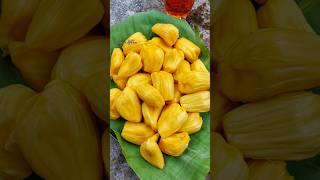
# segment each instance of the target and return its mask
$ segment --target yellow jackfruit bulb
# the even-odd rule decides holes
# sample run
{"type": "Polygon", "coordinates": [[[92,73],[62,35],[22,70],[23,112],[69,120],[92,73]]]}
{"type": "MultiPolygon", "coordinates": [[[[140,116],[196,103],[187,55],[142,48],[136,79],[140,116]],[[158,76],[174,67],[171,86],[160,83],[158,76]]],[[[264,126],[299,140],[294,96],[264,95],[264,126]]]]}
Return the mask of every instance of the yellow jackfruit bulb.
{"type": "Polygon", "coordinates": [[[195,61],[191,64],[191,70],[194,71],[205,72],[209,72],[206,67],[200,59],[199,59],[195,61]]]}
{"type": "Polygon", "coordinates": [[[212,134],[211,132],[211,139],[213,150],[213,155],[214,159],[212,162],[213,171],[214,171],[213,175],[213,179],[216,180],[248,180],[248,168],[247,164],[244,159],[243,156],[239,150],[225,142],[225,141],[221,135],[217,133],[213,132],[212,134]]]}
{"type": "Polygon", "coordinates": [[[102,179],[102,160],[100,148],[100,140],[93,116],[90,112],[89,107],[84,98],[72,86],[65,82],[57,80],[51,82],[45,87],[44,91],[28,100],[18,115],[18,123],[15,133],[18,145],[25,158],[35,172],[44,179],[93,179],[97,180],[102,179]]]}
{"type": "Polygon", "coordinates": [[[163,67],[163,70],[170,73],[174,73],[179,65],[184,59],[184,55],[182,51],[173,48],[173,49],[168,50],[165,55],[163,67]]]}
{"type": "Polygon", "coordinates": [[[119,77],[118,75],[114,75],[113,78],[113,80],[119,89],[123,90],[126,86],[128,79],[127,77],[119,77]]]}
{"type": "Polygon", "coordinates": [[[174,97],[171,101],[167,101],[168,104],[175,103],[179,103],[180,101],[181,93],[178,89],[178,85],[176,84],[174,84],[174,97]]]}
{"type": "Polygon", "coordinates": [[[137,145],[140,145],[144,142],[149,138],[152,137],[155,133],[150,127],[143,123],[137,123],[126,121],[122,130],[121,134],[122,138],[123,138],[127,141],[137,145]]]}
{"type": "Polygon", "coordinates": [[[190,138],[187,132],[180,132],[182,133],[177,133],[165,138],[163,137],[161,137],[159,144],[159,146],[162,152],[163,152],[166,154],[173,156],[181,156],[183,153],[187,148],[189,144],[190,138]]]}
{"type": "Polygon", "coordinates": [[[240,38],[242,38],[257,30],[258,29],[258,25],[255,8],[249,0],[239,0],[235,1],[225,0],[220,0],[219,7],[215,12],[213,27],[215,33],[213,35],[213,47],[215,47],[216,54],[217,58],[213,59],[220,63],[224,57],[225,53],[231,48],[232,44],[240,38]]]}
{"type": "Polygon", "coordinates": [[[151,31],[156,34],[162,38],[169,47],[173,46],[179,37],[179,29],[175,26],[171,24],[168,24],[158,23],[154,25],[153,24],[151,31]]]}
{"type": "Polygon", "coordinates": [[[144,120],[144,123],[149,126],[155,131],[157,131],[158,127],[157,126],[158,120],[161,113],[163,107],[155,107],[147,105],[145,102],[142,105],[142,112],[144,120]]]}
{"type": "Polygon", "coordinates": [[[122,92],[120,96],[117,98],[115,106],[116,106],[116,109],[121,116],[122,117],[127,120],[133,122],[140,122],[142,117],[142,113],[140,101],[135,91],[128,87],[126,87],[122,92]]]}
{"type": "Polygon", "coordinates": [[[85,35],[96,25],[100,22],[102,18],[104,13],[104,9],[101,0],[84,0],[80,2],[76,0],[61,1],[51,0],[47,0],[45,1],[39,1],[39,5],[34,15],[26,36],[26,43],[29,47],[37,49],[41,49],[47,51],[52,51],[60,49],[66,46],[85,35]]]}
{"type": "Polygon", "coordinates": [[[174,81],[172,76],[173,75],[169,73],[164,71],[159,71],[161,72],[155,72],[151,74],[151,78],[153,85],[160,93],[166,102],[167,101],[172,100],[174,97],[174,81]]]}
{"type": "Polygon", "coordinates": [[[201,91],[191,94],[185,95],[180,98],[180,103],[182,107],[183,108],[188,112],[208,112],[210,109],[210,92],[208,91],[201,91]]]}
{"type": "Polygon", "coordinates": [[[6,47],[9,42],[12,41],[24,41],[29,25],[36,10],[38,6],[40,0],[29,0],[26,4],[25,0],[14,0],[16,1],[8,0],[2,0],[1,3],[1,8],[0,31],[0,48],[2,48],[6,47]]]}
{"type": "Polygon", "coordinates": [[[118,72],[118,76],[123,78],[125,77],[129,77],[135,74],[141,69],[143,65],[142,66],[141,56],[138,54],[134,52],[130,52],[126,57],[122,64],[121,64],[120,68],[118,72]]]}
{"type": "Polygon", "coordinates": [[[86,37],[69,46],[62,51],[54,68],[52,71],[52,79],[56,80],[57,79],[63,80],[68,82],[77,89],[81,91],[83,90],[90,77],[98,72],[105,72],[106,75],[108,71],[107,68],[107,46],[106,42],[105,37],[101,36],[95,36],[91,37],[86,37]]]}
{"type": "Polygon", "coordinates": [[[13,64],[14,64],[22,75],[23,79],[34,89],[40,92],[44,87],[51,79],[51,71],[56,62],[58,58],[59,52],[42,52],[37,50],[31,49],[23,42],[10,42],[9,45],[9,50],[13,64]]]}
{"type": "Polygon", "coordinates": [[[248,162],[249,172],[249,180],[294,180],[294,177],[289,174],[287,170],[286,163],[285,161],[281,161],[273,160],[275,161],[269,160],[251,160],[248,162]]]}
{"type": "Polygon", "coordinates": [[[178,86],[178,88],[181,93],[188,94],[200,91],[202,91],[210,89],[210,73],[206,72],[194,71],[190,71],[185,73],[184,74],[179,81],[178,86]]]}
{"type": "Polygon", "coordinates": [[[88,82],[84,90],[84,94],[88,101],[93,111],[97,116],[100,119],[107,123],[109,122],[107,106],[108,103],[106,98],[108,94],[107,91],[107,83],[103,83],[107,80],[105,72],[99,72],[88,79],[88,82]]]}
{"type": "Polygon", "coordinates": [[[213,120],[213,131],[217,131],[221,130],[222,126],[222,124],[223,116],[228,112],[234,108],[239,104],[231,101],[220,92],[217,90],[215,90],[213,94],[213,99],[212,103],[214,108],[213,109],[213,114],[212,112],[213,120]]]}
{"type": "Polygon", "coordinates": [[[110,65],[110,75],[112,76],[117,75],[121,65],[124,60],[124,55],[121,49],[119,48],[115,48],[112,53],[110,65]]]}
{"type": "Polygon", "coordinates": [[[122,48],[125,55],[129,54],[131,52],[141,53],[139,52],[142,50],[143,46],[147,41],[147,39],[141,32],[137,32],[133,34],[127,39],[126,40],[123,45],[122,48]]]}
{"type": "Polygon", "coordinates": [[[145,160],[154,166],[162,170],[165,164],[163,155],[157,143],[158,137],[159,139],[159,134],[155,134],[147,140],[141,144],[140,149],[140,153],[145,160]]]}
{"type": "Polygon", "coordinates": [[[151,42],[149,43],[153,44],[159,47],[165,52],[166,52],[172,48],[168,46],[164,41],[164,40],[158,37],[153,37],[152,39],[147,42],[151,42]]]}
{"type": "Polygon", "coordinates": [[[116,103],[117,98],[121,95],[121,90],[120,90],[117,88],[112,88],[110,91],[110,118],[113,119],[117,119],[121,116],[120,115],[117,110],[115,105],[116,103]]]}
{"type": "Polygon", "coordinates": [[[163,107],[165,103],[165,102],[162,96],[158,90],[156,88],[149,84],[142,84],[136,88],[136,91],[141,100],[143,101],[150,106],[157,107],[163,107]]]}
{"type": "Polygon", "coordinates": [[[36,94],[35,92],[27,87],[22,85],[16,84],[14,85],[10,85],[0,89],[0,125],[0,178],[8,179],[24,179],[32,173],[31,169],[16,145],[11,145],[10,139],[15,129],[17,122],[17,111],[20,110],[23,105],[23,103],[36,94]],[[11,146],[9,150],[7,147],[8,145],[11,146]]]}
{"type": "Polygon", "coordinates": [[[126,84],[126,86],[132,88],[134,90],[136,90],[136,88],[143,84],[151,84],[151,78],[150,74],[146,73],[138,73],[134,75],[129,78],[126,84]]]}
{"type": "Polygon", "coordinates": [[[320,55],[319,46],[320,48],[320,36],[310,33],[285,29],[265,29],[257,31],[237,42],[229,52],[226,57],[226,61],[219,64],[218,82],[218,86],[222,93],[235,102],[245,102],[268,98],[281,93],[291,92],[315,87],[320,85],[320,63],[318,59],[320,55]]]}
{"type": "Polygon", "coordinates": [[[177,103],[172,103],[174,104],[167,105],[163,110],[158,121],[158,131],[161,137],[165,138],[173,134],[179,130],[187,120],[188,116],[187,112],[177,103]]]}
{"type": "Polygon", "coordinates": [[[258,9],[257,14],[258,21],[260,29],[261,28],[286,28],[294,30],[298,30],[311,33],[315,33],[311,26],[308,23],[303,14],[303,13],[297,4],[294,0],[268,0],[265,4],[258,9]]]}
{"type": "Polygon", "coordinates": [[[160,71],[162,67],[164,59],[164,53],[162,49],[155,45],[150,44],[145,46],[144,46],[140,53],[143,64],[143,70],[146,72],[150,73],[160,71]]]}
{"type": "Polygon", "coordinates": [[[189,40],[185,38],[181,37],[183,38],[178,39],[174,47],[179,50],[183,51],[184,54],[186,59],[191,63],[197,60],[200,53],[200,48],[195,44],[189,40]]]}
{"type": "Polygon", "coordinates": [[[185,60],[181,61],[176,70],[173,76],[174,76],[174,80],[177,81],[179,81],[182,77],[183,79],[184,73],[191,71],[191,67],[189,62],[185,60]]]}
{"type": "Polygon", "coordinates": [[[187,120],[180,129],[179,132],[187,132],[188,134],[192,134],[197,132],[200,131],[200,130],[202,126],[203,121],[201,115],[200,117],[200,113],[188,113],[188,118],[187,120]]]}
{"type": "Polygon", "coordinates": [[[305,159],[312,157],[320,152],[320,131],[319,120],[320,96],[309,92],[296,92],[298,93],[293,93],[281,95],[262,101],[246,104],[236,108],[229,112],[224,116],[223,123],[224,131],[228,142],[238,148],[243,153],[245,157],[257,159],[297,160],[305,159]],[[308,107],[308,111],[303,111],[304,107],[308,107]]]}

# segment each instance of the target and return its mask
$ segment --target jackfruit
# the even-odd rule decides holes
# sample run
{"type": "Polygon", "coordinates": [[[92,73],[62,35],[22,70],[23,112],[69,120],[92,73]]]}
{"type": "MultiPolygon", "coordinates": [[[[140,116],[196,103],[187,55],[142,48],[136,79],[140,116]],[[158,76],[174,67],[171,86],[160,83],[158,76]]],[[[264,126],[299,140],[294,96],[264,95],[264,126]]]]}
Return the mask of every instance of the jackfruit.
{"type": "Polygon", "coordinates": [[[122,130],[121,134],[122,138],[123,138],[127,141],[137,145],[140,145],[144,142],[149,138],[152,137],[155,133],[150,127],[143,123],[137,123],[126,121],[122,130]]]}
{"type": "Polygon", "coordinates": [[[121,49],[119,48],[115,48],[112,53],[110,65],[110,75],[111,77],[115,75],[117,75],[121,65],[124,60],[124,55],[121,49]]]}
{"type": "Polygon", "coordinates": [[[191,71],[207,72],[209,72],[206,67],[200,59],[199,59],[195,61],[191,64],[191,71]]]}
{"type": "Polygon", "coordinates": [[[18,124],[15,133],[18,145],[24,156],[31,167],[38,175],[45,179],[59,179],[63,180],[72,179],[93,179],[98,180],[102,179],[102,160],[100,148],[100,141],[98,135],[97,128],[94,123],[94,119],[84,98],[71,86],[67,83],[62,81],[57,80],[51,82],[45,87],[44,91],[26,101],[18,115],[18,124]]]}
{"type": "Polygon", "coordinates": [[[169,50],[168,50],[165,55],[163,67],[163,70],[170,73],[174,73],[181,62],[182,61],[184,60],[184,55],[182,51],[173,48],[169,50]]]}
{"type": "Polygon", "coordinates": [[[228,98],[223,95],[220,91],[216,90],[215,90],[213,94],[213,102],[212,100],[213,106],[213,114],[212,112],[213,118],[213,131],[220,131],[222,128],[222,124],[223,116],[228,112],[234,108],[238,105],[238,103],[230,101],[228,98]]]}
{"type": "Polygon", "coordinates": [[[206,72],[192,71],[191,71],[184,73],[184,74],[180,79],[178,84],[178,88],[181,93],[188,94],[193,93],[210,89],[210,73],[206,72]]]}
{"type": "Polygon", "coordinates": [[[243,156],[239,150],[225,142],[225,141],[221,135],[217,133],[213,132],[211,134],[211,139],[213,150],[213,154],[212,152],[214,159],[212,160],[213,172],[213,179],[216,180],[248,180],[248,168],[247,164],[244,159],[243,156]]]}
{"type": "Polygon", "coordinates": [[[140,52],[147,41],[146,37],[140,32],[137,32],[133,34],[127,39],[126,40],[123,45],[122,48],[125,55],[129,54],[131,52],[141,53],[140,52]]]}
{"type": "Polygon", "coordinates": [[[173,156],[181,156],[183,153],[187,148],[189,144],[190,138],[187,132],[183,132],[175,134],[165,138],[163,137],[161,137],[159,144],[159,146],[162,152],[163,152],[166,154],[173,156]]]}
{"type": "Polygon", "coordinates": [[[174,82],[172,74],[169,73],[164,71],[159,71],[161,72],[155,72],[151,74],[151,78],[153,85],[160,93],[165,101],[168,101],[173,99],[174,97],[174,82]]]}
{"type": "Polygon", "coordinates": [[[12,62],[22,75],[23,79],[34,89],[40,92],[51,79],[51,71],[56,62],[58,58],[59,52],[42,52],[37,50],[31,49],[23,42],[10,42],[9,45],[9,50],[11,57],[12,62]]]}
{"type": "Polygon", "coordinates": [[[13,84],[0,89],[0,125],[0,178],[11,179],[24,179],[32,173],[31,169],[16,145],[10,146],[14,148],[8,149],[9,140],[13,133],[17,124],[16,120],[17,116],[17,112],[21,107],[25,101],[35,95],[35,92],[27,87],[17,84],[13,84]]]}
{"type": "Polygon", "coordinates": [[[55,80],[60,79],[69,82],[72,86],[81,91],[82,91],[88,82],[88,78],[95,74],[99,72],[105,72],[107,75],[107,60],[106,62],[107,54],[107,46],[106,41],[104,36],[93,36],[91,37],[86,37],[69,46],[62,51],[54,68],[52,71],[52,79],[55,80]]]}
{"type": "Polygon", "coordinates": [[[149,84],[143,84],[136,88],[136,91],[141,100],[143,101],[150,106],[157,107],[163,107],[165,103],[165,102],[159,91],[151,85],[149,84]]]}
{"type": "Polygon", "coordinates": [[[178,81],[183,78],[184,74],[187,72],[191,71],[191,67],[189,62],[185,60],[184,60],[182,61],[181,61],[174,74],[173,75],[175,81],[178,81]]]}
{"type": "Polygon", "coordinates": [[[129,78],[126,84],[126,86],[132,88],[134,90],[136,90],[136,88],[143,84],[151,84],[151,78],[150,74],[146,73],[138,73],[134,75],[129,78]]]}
{"type": "Polygon", "coordinates": [[[170,47],[163,41],[164,40],[158,37],[153,37],[152,39],[148,41],[150,43],[156,45],[162,49],[165,53],[172,48],[170,47]]]}
{"type": "Polygon", "coordinates": [[[181,93],[178,89],[178,85],[176,84],[174,84],[174,97],[171,101],[167,101],[168,104],[177,103],[181,102],[180,101],[181,93]]]}
{"type": "Polygon", "coordinates": [[[122,64],[121,64],[120,68],[118,72],[118,76],[123,78],[128,77],[129,77],[135,74],[141,69],[143,65],[142,66],[141,56],[138,54],[134,52],[130,52],[126,57],[122,64]]]}
{"type": "Polygon", "coordinates": [[[187,112],[177,103],[173,103],[171,104],[166,106],[163,110],[158,121],[158,131],[161,137],[165,138],[173,134],[179,130],[187,120],[188,116],[187,112]]]}
{"type": "Polygon", "coordinates": [[[114,119],[118,119],[120,116],[120,115],[117,110],[115,105],[116,103],[116,101],[121,94],[121,90],[120,90],[117,88],[112,88],[110,91],[110,105],[109,103],[110,109],[110,118],[116,120],[114,119]]]}
{"type": "Polygon", "coordinates": [[[187,121],[183,124],[179,131],[180,132],[187,132],[188,134],[192,134],[197,132],[200,131],[200,130],[202,126],[203,121],[201,115],[200,117],[200,113],[188,113],[188,117],[187,121]]]}
{"type": "Polygon", "coordinates": [[[297,91],[315,87],[320,85],[320,63],[318,59],[320,55],[319,46],[320,48],[320,37],[310,33],[301,32],[285,29],[266,29],[259,30],[234,44],[233,48],[229,52],[226,56],[225,61],[219,64],[218,82],[218,86],[222,92],[231,100],[237,102],[243,102],[254,101],[267,98],[281,93],[297,91]]]}
{"type": "Polygon", "coordinates": [[[27,1],[23,0],[14,0],[16,1],[8,0],[2,0],[1,3],[1,8],[0,31],[0,48],[2,48],[6,47],[9,42],[12,41],[24,41],[29,25],[36,10],[38,6],[40,0],[31,0],[27,1]]]}
{"type": "Polygon", "coordinates": [[[210,109],[210,92],[208,91],[201,91],[191,94],[185,95],[180,98],[180,103],[182,108],[183,108],[188,112],[208,112],[210,109]]]}
{"type": "Polygon", "coordinates": [[[113,78],[113,80],[119,89],[123,90],[126,86],[128,79],[129,78],[125,77],[124,78],[122,77],[117,76],[119,75],[114,75],[113,78]]]}
{"type": "Polygon", "coordinates": [[[183,51],[184,54],[186,59],[191,63],[197,60],[200,53],[200,48],[195,44],[189,40],[185,38],[181,37],[183,38],[178,39],[175,45],[174,46],[175,48],[180,50],[183,51]]]}
{"type": "Polygon", "coordinates": [[[160,71],[162,67],[164,59],[164,53],[162,49],[155,45],[150,44],[143,47],[140,53],[143,64],[143,70],[146,72],[150,73],[160,71]]]}
{"type": "Polygon", "coordinates": [[[105,72],[98,72],[98,73],[94,75],[88,79],[88,83],[85,88],[84,90],[84,94],[88,101],[94,113],[102,120],[107,123],[109,122],[107,104],[108,104],[106,96],[107,97],[108,96],[107,89],[106,76],[105,72]]]}
{"type": "Polygon", "coordinates": [[[104,9],[102,4],[100,0],[84,0],[80,1],[74,0],[63,1],[49,0],[44,1],[39,1],[39,4],[30,24],[26,37],[26,44],[30,47],[36,49],[40,49],[46,51],[52,51],[60,49],[68,45],[88,33],[93,27],[99,23],[102,18],[104,13],[104,9]]]}
{"type": "Polygon", "coordinates": [[[215,47],[216,56],[215,61],[220,62],[224,59],[225,53],[231,48],[232,44],[240,38],[247,36],[251,33],[256,31],[258,29],[258,25],[255,8],[249,0],[239,0],[235,1],[229,0],[220,0],[219,7],[215,10],[213,29],[213,47],[215,47]]]}
{"type": "Polygon", "coordinates": [[[144,120],[144,123],[149,126],[155,131],[157,131],[158,127],[158,125],[157,127],[159,117],[161,113],[163,107],[155,107],[147,105],[144,101],[144,103],[142,103],[142,112],[144,120]]]}
{"type": "Polygon", "coordinates": [[[168,24],[158,23],[154,25],[153,24],[151,31],[156,34],[162,38],[169,47],[170,45],[170,47],[174,45],[179,37],[179,29],[173,25],[172,24],[168,24]]]}
{"type": "Polygon", "coordinates": [[[141,105],[138,97],[135,91],[130,88],[131,87],[125,87],[120,96],[117,98],[116,103],[115,105],[118,112],[121,116],[123,118],[129,121],[134,122],[140,122],[142,117],[141,105]]]}
{"type": "Polygon", "coordinates": [[[107,46],[105,42],[105,38],[102,36],[94,36],[81,39],[72,45],[64,49],[61,53],[59,57],[57,62],[52,71],[52,79],[56,80],[58,79],[66,81],[88,98],[91,104],[92,108],[98,117],[106,122],[109,122],[109,118],[107,115],[107,111],[106,107],[107,103],[105,98],[102,98],[107,96],[107,87],[105,83],[104,83],[107,79],[107,64],[106,60],[107,54],[107,46]],[[104,100],[98,100],[95,98],[101,98],[104,100]]]}
{"type": "Polygon", "coordinates": [[[143,143],[141,144],[140,149],[140,153],[143,158],[148,162],[154,166],[160,169],[163,169],[164,165],[164,160],[163,155],[157,143],[158,137],[159,139],[159,134],[155,134],[143,143]]]}
{"type": "Polygon", "coordinates": [[[320,152],[320,125],[319,120],[320,96],[313,94],[310,92],[299,92],[297,93],[293,93],[281,95],[266,100],[253,103],[249,103],[236,108],[229,112],[224,116],[223,123],[224,131],[228,142],[236,147],[243,153],[245,157],[257,159],[296,160],[300,160],[312,157],[320,152]],[[309,107],[304,112],[305,107],[309,107]]]}
{"type": "Polygon", "coordinates": [[[268,0],[263,6],[258,9],[257,14],[258,21],[260,29],[261,28],[287,28],[289,29],[302,31],[311,33],[315,33],[311,26],[308,23],[299,7],[294,0],[268,0]]]}
{"type": "Polygon", "coordinates": [[[251,160],[248,162],[249,172],[249,180],[294,180],[294,177],[289,174],[286,167],[286,163],[285,161],[281,161],[261,160],[251,160]]]}

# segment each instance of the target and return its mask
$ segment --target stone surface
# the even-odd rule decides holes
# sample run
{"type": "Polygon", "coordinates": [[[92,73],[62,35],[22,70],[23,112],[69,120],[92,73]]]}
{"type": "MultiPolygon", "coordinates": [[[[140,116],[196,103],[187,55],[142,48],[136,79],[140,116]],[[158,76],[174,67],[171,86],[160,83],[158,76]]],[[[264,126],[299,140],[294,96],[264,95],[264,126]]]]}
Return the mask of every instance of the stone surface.
{"type": "MultiPolygon", "coordinates": [[[[117,23],[138,12],[142,12],[154,9],[160,11],[164,11],[164,5],[163,0],[125,0],[127,1],[119,0],[110,0],[110,24],[113,25],[117,23]]],[[[137,180],[139,179],[128,165],[122,153],[116,138],[110,135],[110,180],[137,180]]],[[[192,26],[190,27],[198,26],[203,36],[204,41],[207,47],[210,48],[210,5],[208,0],[196,0],[190,13],[186,20],[192,26]]]]}

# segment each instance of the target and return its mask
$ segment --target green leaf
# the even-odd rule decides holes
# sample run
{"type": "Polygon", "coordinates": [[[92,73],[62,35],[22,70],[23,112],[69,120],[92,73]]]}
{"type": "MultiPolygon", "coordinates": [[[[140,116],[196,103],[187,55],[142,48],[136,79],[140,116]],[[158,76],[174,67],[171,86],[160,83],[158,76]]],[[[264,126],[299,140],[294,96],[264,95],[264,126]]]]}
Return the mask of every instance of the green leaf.
{"type": "MultiPolygon", "coordinates": [[[[185,180],[204,179],[208,174],[210,166],[210,113],[202,113],[203,123],[202,129],[198,132],[191,135],[191,140],[187,149],[181,157],[174,157],[165,155],[165,168],[162,170],[154,167],[145,161],[141,156],[139,150],[139,146],[129,143],[120,137],[121,132],[125,121],[122,119],[111,121],[110,127],[114,132],[121,147],[123,153],[129,165],[142,180],[184,179],[185,180]]],[[[136,32],[141,32],[149,39],[155,35],[151,31],[151,27],[156,23],[171,23],[178,27],[180,32],[180,36],[185,37],[198,45],[201,49],[201,53],[200,58],[209,70],[210,68],[210,55],[209,51],[205,46],[201,38],[197,35],[194,32],[186,21],[174,18],[157,11],[150,11],[148,12],[138,13],[121,22],[118,24],[111,27],[110,48],[110,54],[113,49],[117,47],[121,47],[123,42],[132,34],[136,32]]],[[[112,81],[111,87],[116,87],[112,81]]]]}
{"type": "Polygon", "coordinates": [[[300,161],[289,161],[287,164],[287,168],[290,174],[295,177],[295,180],[311,180],[320,179],[320,155],[317,156],[313,158],[300,161]]]}
{"type": "Polygon", "coordinates": [[[20,83],[18,84],[23,84],[23,80],[18,70],[15,68],[10,59],[9,56],[7,56],[3,57],[2,50],[0,52],[0,88],[7,86],[11,84],[20,83]]]}
{"type": "Polygon", "coordinates": [[[308,22],[319,35],[320,33],[320,14],[319,10],[320,6],[320,1],[318,0],[296,0],[297,3],[302,10],[308,22]]]}

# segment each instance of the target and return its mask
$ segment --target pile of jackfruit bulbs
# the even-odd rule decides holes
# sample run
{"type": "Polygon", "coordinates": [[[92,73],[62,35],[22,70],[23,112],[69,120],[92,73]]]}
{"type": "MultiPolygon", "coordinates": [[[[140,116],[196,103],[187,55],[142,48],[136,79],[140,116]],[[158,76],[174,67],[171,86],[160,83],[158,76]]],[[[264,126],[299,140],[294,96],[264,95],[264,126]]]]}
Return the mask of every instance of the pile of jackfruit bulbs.
{"type": "MultiPolygon", "coordinates": [[[[104,16],[105,8],[101,0],[61,0],[57,1],[45,0],[1,0],[0,45],[9,55],[14,65],[22,76],[26,85],[18,84],[9,85],[0,89],[0,179],[10,180],[27,178],[33,171],[44,179],[101,180],[107,172],[109,163],[106,153],[109,147],[105,145],[109,139],[109,130],[105,128],[109,120],[107,106],[107,63],[107,46],[105,33],[101,26],[104,16]],[[105,162],[106,172],[103,172],[103,161],[105,162]],[[102,29],[97,33],[96,28],[102,29]]],[[[2,77],[10,81],[12,77],[2,77]]],[[[7,61],[8,57],[0,60],[7,61]]]]}
{"type": "Polygon", "coordinates": [[[208,112],[210,108],[210,74],[202,62],[199,58],[200,48],[191,41],[183,37],[179,37],[179,29],[175,26],[171,24],[157,23],[150,29],[159,37],[154,37],[148,41],[146,37],[141,33],[137,32],[133,34],[126,40],[122,46],[122,50],[118,48],[113,49],[111,58],[110,73],[113,80],[119,88],[110,89],[110,119],[117,119],[121,116],[126,121],[122,130],[121,135],[124,139],[133,144],[140,145],[140,154],[147,162],[160,169],[164,168],[165,162],[162,152],[168,155],[175,156],[181,156],[188,146],[190,139],[189,134],[195,133],[201,130],[202,120],[199,112],[208,112]]]}
{"type": "Polygon", "coordinates": [[[311,158],[320,153],[320,95],[307,91],[312,88],[320,86],[320,38],[308,23],[299,7],[294,0],[267,0],[257,1],[265,4],[255,9],[250,0],[219,0],[215,7],[213,27],[213,43],[215,55],[214,62],[217,68],[217,79],[213,96],[213,123],[212,144],[214,160],[212,164],[213,170],[213,179],[220,180],[256,180],[267,179],[290,180],[294,179],[287,170],[286,161],[297,161],[311,158]]]}

